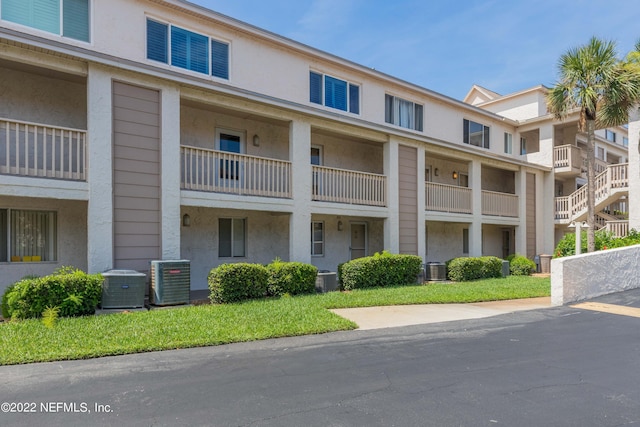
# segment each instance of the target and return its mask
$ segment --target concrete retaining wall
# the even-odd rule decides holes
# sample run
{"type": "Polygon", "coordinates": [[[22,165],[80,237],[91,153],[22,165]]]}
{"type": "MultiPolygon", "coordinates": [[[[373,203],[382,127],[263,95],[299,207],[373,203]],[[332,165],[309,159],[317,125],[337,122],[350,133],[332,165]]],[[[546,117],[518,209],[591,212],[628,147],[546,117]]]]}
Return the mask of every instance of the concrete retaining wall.
{"type": "Polygon", "coordinates": [[[551,304],[558,306],[603,295],[640,287],[640,245],[608,250],[557,259],[553,259],[551,263],[551,304]]]}

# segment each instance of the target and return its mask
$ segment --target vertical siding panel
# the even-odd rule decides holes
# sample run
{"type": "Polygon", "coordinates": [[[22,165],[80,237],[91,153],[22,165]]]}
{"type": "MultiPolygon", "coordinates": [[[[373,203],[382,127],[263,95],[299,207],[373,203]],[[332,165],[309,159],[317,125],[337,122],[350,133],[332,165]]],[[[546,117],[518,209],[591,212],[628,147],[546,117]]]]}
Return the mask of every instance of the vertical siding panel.
{"type": "Polygon", "coordinates": [[[149,261],[160,258],[161,254],[160,193],[160,95],[158,91],[117,82],[113,82],[114,151],[113,168],[114,192],[114,268],[129,269],[145,272],[149,269],[149,261]],[[135,147],[135,150],[121,150],[126,147],[135,147]],[[119,153],[126,153],[126,157],[120,157],[119,153]]]}
{"type": "Polygon", "coordinates": [[[399,169],[399,221],[400,225],[399,234],[399,248],[401,253],[418,255],[418,242],[417,238],[418,226],[418,217],[417,194],[418,189],[417,176],[417,148],[400,145],[399,150],[398,171],[399,169]]]}
{"type": "Polygon", "coordinates": [[[527,209],[526,216],[527,256],[532,259],[536,254],[537,250],[536,243],[536,178],[535,174],[527,173],[526,191],[527,195],[526,203],[527,209]]]}

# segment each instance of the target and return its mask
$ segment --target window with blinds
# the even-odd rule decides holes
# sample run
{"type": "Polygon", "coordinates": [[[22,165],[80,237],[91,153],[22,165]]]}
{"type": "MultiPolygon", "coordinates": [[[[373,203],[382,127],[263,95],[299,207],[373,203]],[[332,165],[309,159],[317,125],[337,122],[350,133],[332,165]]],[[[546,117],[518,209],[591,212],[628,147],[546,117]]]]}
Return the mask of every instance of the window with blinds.
{"type": "Polygon", "coordinates": [[[394,96],[385,93],[385,122],[402,127],[419,131],[423,131],[423,122],[424,110],[423,105],[419,104],[394,96]]]}
{"type": "Polygon", "coordinates": [[[168,64],[172,66],[229,80],[229,44],[189,30],[147,18],[147,44],[146,55],[148,59],[168,64]]]}
{"type": "Polygon", "coordinates": [[[358,85],[330,76],[311,71],[310,74],[310,102],[352,113],[359,114],[360,96],[360,88],[358,85]]]}
{"type": "Polygon", "coordinates": [[[89,42],[90,36],[90,9],[89,0],[1,0],[0,5],[0,19],[77,40],[89,42]]]}
{"type": "Polygon", "coordinates": [[[57,217],[56,212],[50,211],[17,210],[13,209],[9,210],[0,210],[0,262],[26,262],[55,261],[57,257],[57,217]]]}

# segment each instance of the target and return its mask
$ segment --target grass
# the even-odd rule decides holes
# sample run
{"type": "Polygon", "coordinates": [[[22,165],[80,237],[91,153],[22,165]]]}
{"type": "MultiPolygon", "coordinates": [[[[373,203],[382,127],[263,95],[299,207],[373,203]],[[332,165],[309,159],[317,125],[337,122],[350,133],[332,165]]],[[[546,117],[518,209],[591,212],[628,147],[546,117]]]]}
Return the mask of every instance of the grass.
{"type": "Polygon", "coordinates": [[[198,306],[75,318],[60,318],[52,328],[45,326],[41,320],[34,319],[0,324],[0,364],[15,364],[61,360],[80,359],[161,350],[206,346],[290,336],[314,334],[353,329],[357,325],[330,312],[327,308],[361,307],[383,305],[472,302],[546,296],[550,295],[550,280],[546,278],[524,277],[511,277],[504,279],[496,279],[454,284],[436,284],[339,292],[317,295],[251,301],[239,304],[198,306]]]}

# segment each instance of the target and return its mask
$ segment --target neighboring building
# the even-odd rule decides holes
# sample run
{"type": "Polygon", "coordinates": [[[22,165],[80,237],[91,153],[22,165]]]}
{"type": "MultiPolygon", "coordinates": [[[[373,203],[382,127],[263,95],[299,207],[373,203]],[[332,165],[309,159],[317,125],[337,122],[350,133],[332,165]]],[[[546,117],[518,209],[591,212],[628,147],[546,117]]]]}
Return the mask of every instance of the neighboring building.
{"type": "MultiPolygon", "coordinates": [[[[205,289],[208,270],[223,263],[243,261],[265,263],[277,258],[314,263],[320,269],[335,270],[339,262],[385,250],[419,255],[427,262],[466,256],[551,253],[569,221],[582,213],[575,203],[554,196],[568,196],[583,183],[579,149],[585,138],[577,133],[575,119],[561,123],[546,114],[543,86],[504,97],[475,86],[464,103],[180,0],[77,0],[46,3],[57,7],[40,9],[44,3],[34,0],[2,0],[0,7],[0,266],[0,289],[27,274],[46,274],[66,264],[98,273],[113,268],[147,271],[153,259],[191,259],[192,289],[205,289]]],[[[603,131],[598,139],[600,159],[609,164],[626,162],[625,127],[603,131]]],[[[609,212],[602,221],[609,221],[627,206],[607,201],[609,212]]],[[[616,193],[623,194],[627,187],[617,180],[616,193]]],[[[602,170],[624,173],[601,163],[602,170]]]]}

